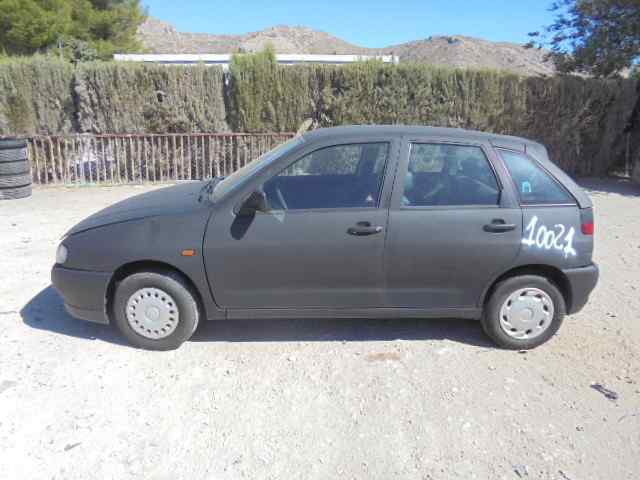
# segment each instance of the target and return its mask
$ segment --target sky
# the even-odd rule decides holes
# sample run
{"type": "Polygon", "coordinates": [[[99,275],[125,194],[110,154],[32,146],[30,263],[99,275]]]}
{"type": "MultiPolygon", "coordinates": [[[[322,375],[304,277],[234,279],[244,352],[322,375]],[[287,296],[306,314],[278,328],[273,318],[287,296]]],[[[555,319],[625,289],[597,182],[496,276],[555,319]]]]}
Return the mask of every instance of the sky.
{"type": "Polygon", "coordinates": [[[450,35],[457,34],[483,38],[488,40],[524,43],[528,41],[527,33],[538,30],[552,22],[553,16],[548,10],[551,0],[313,0],[141,0],[148,8],[150,15],[175,25],[179,31],[224,34],[239,34],[259,30],[276,25],[301,25],[324,31],[357,45],[368,47],[382,47],[437,35],[450,35]]]}

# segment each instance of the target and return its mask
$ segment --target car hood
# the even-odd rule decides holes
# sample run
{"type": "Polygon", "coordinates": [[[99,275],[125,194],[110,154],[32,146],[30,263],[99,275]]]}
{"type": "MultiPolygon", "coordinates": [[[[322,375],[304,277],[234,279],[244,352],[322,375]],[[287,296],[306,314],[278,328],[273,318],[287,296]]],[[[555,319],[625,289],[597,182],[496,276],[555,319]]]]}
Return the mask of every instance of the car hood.
{"type": "Polygon", "coordinates": [[[206,208],[208,200],[200,200],[199,194],[206,182],[190,182],[160,189],[138,195],[127,199],[110,206],[86,218],[69,230],[64,236],[71,235],[91,229],[117,223],[156,216],[190,212],[202,208],[206,208]]]}

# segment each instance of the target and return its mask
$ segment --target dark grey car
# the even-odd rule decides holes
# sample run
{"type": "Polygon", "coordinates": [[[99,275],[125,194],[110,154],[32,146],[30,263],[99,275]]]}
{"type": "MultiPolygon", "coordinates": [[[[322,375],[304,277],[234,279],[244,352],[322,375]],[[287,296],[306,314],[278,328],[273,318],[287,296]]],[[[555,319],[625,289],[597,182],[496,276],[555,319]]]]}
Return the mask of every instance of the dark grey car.
{"type": "Polygon", "coordinates": [[[190,337],[201,320],[230,320],[242,318],[299,317],[440,317],[480,319],[485,332],[501,347],[523,349],[543,344],[558,330],[565,314],[580,311],[597,282],[598,270],[593,261],[593,207],[587,195],[549,159],[543,145],[525,139],[454,129],[394,126],[356,126],[316,130],[291,140],[224,179],[177,185],[130,198],[91,216],[71,229],[61,243],[51,278],[72,316],[101,323],[113,323],[134,345],[152,349],[174,349],[190,337]]]}

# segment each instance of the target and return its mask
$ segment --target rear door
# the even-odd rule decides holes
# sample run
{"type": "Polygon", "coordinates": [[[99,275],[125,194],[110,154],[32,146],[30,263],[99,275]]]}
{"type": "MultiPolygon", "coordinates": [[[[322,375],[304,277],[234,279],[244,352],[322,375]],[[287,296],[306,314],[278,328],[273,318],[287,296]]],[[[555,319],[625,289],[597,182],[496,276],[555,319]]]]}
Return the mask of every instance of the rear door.
{"type": "Polygon", "coordinates": [[[397,307],[413,307],[440,310],[467,308],[471,311],[477,308],[479,299],[488,282],[515,259],[519,253],[522,230],[522,214],[511,188],[503,188],[506,173],[490,145],[482,143],[465,143],[429,138],[410,138],[403,146],[393,190],[385,255],[387,305],[397,307]]]}

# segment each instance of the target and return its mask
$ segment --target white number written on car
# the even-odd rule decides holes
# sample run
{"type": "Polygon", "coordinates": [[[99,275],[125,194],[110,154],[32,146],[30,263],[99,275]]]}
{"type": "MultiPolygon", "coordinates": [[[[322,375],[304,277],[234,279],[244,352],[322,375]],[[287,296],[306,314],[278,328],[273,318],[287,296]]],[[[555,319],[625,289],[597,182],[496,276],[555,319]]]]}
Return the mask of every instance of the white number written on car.
{"type": "Polygon", "coordinates": [[[525,237],[522,241],[523,245],[532,246],[547,250],[555,249],[562,252],[565,258],[576,255],[576,251],[573,247],[573,241],[575,234],[575,230],[572,226],[568,230],[563,224],[555,224],[553,230],[543,225],[538,225],[538,217],[534,216],[525,229],[525,237]]]}

